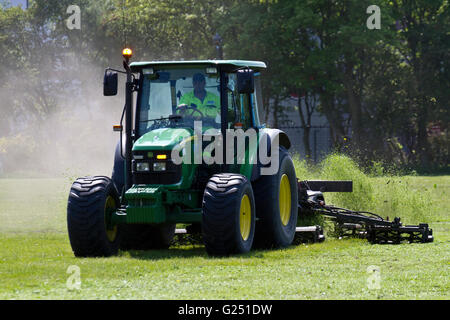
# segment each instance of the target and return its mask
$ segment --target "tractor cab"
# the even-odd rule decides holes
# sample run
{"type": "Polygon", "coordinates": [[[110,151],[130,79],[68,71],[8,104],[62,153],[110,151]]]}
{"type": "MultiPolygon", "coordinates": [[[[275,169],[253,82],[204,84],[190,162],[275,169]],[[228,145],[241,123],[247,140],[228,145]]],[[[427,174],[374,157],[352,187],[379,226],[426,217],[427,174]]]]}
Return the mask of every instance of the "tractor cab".
{"type": "MultiPolygon", "coordinates": [[[[232,60],[205,60],[201,61],[182,61],[134,62],[129,65],[134,81],[133,91],[138,91],[134,117],[135,121],[134,131],[136,139],[153,130],[163,128],[193,128],[195,121],[202,121],[203,128],[232,129],[261,128],[259,115],[262,108],[262,99],[260,77],[260,71],[267,67],[263,62],[232,60]]],[[[104,92],[108,92],[108,85],[117,86],[117,82],[108,80],[117,77],[116,73],[108,70],[105,74],[105,88],[104,92]]],[[[111,91],[117,93],[117,89],[111,91]]]]}
{"type": "Polygon", "coordinates": [[[150,62],[130,63],[131,70],[139,74],[138,97],[136,112],[136,132],[137,138],[152,130],[160,128],[193,128],[195,121],[202,121],[203,128],[231,129],[238,128],[256,128],[260,127],[258,108],[262,108],[260,78],[260,71],[266,67],[263,62],[243,61],[203,60],[205,61],[157,62],[150,62]]]}

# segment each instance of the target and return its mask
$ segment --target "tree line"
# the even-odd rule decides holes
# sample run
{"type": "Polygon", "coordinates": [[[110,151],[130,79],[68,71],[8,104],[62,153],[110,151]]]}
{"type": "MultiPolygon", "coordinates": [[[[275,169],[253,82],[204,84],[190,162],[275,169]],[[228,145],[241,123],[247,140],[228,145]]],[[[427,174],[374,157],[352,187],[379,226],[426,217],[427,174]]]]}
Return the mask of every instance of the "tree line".
{"type": "Polygon", "coordinates": [[[65,111],[66,105],[60,101],[81,102],[93,88],[85,80],[94,71],[100,75],[106,66],[121,66],[120,51],[125,46],[131,46],[135,53],[134,60],[149,60],[208,59],[217,57],[212,38],[217,33],[222,37],[224,59],[260,60],[269,64],[263,78],[263,97],[267,114],[278,124],[286,110],[281,101],[292,96],[298,97],[297,113],[302,127],[307,159],[311,154],[309,139],[312,112],[319,112],[326,117],[330,125],[333,146],[337,151],[350,153],[363,164],[379,161],[404,167],[429,168],[448,168],[449,150],[449,93],[450,33],[449,4],[447,0],[252,0],[245,1],[229,0],[33,0],[27,10],[4,6],[0,11],[0,107],[0,154],[8,138],[15,137],[18,129],[34,122],[44,122],[49,115],[65,111]],[[70,15],[66,10],[72,4],[80,7],[80,29],[69,29],[66,22],[70,15]],[[379,7],[380,29],[369,29],[367,8],[373,4],[379,7]]]}

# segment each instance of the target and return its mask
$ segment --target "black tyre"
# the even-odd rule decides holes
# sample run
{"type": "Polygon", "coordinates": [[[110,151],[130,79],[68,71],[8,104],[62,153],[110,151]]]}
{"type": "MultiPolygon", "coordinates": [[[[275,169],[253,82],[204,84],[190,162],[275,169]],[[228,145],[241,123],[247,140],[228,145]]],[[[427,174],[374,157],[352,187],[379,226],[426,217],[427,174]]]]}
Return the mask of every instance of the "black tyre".
{"type": "Polygon", "coordinates": [[[79,178],[72,184],[68,200],[67,215],[68,230],[71,247],[76,257],[89,257],[110,256],[116,254],[118,250],[120,238],[120,232],[118,226],[113,226],[110,222],[111,215],[119,205],[119,198],[115,187],[111,179],[107,177],[100,176],[79,178]]]}
{"type": "Polygon", "coordinates": [[[292,244],[295,235],[298,213],[297,215],[298,205],[297,182],[294,165],[292,160],[286,149],[280,147],[279,152],[279,169],[277,173],[273,175],[265,175],[256,180],[253,184],[256,206],[256,216],[258,220],[256,224],[255,245],[262,248],[279,247],[286,247],[292,244]]]}
{"type": "Polygon", "coordinates": [[[162,249],[167,249],[170,245],[175,234],[176,225],[167,223],[165,224],[152,225],[146,224],[129,224],[121,226],[121,241],[120,248],[124,250],[139,250],[162,249]]]}
{"type": "Polygon", "coordinates": [[[208,254],[222,256],[232,254],[246,253],[251,249],[253,241],[255,229],[255,204],[252,186],[245,176],[238,174],[224,173],[213,175],[209,180],[205,189],[203,199],[202,232],[204,243],[208,254]]]}
{"type": "Polygon", "coordinates": [[[116,146],[114,160],[114,164],[112,174],[112,178],[111,178],[120,196],[121,195],[122,195],[125,179],[125,160],[122,156],[121,153],[120,142],[118,142],[116,146]]]}

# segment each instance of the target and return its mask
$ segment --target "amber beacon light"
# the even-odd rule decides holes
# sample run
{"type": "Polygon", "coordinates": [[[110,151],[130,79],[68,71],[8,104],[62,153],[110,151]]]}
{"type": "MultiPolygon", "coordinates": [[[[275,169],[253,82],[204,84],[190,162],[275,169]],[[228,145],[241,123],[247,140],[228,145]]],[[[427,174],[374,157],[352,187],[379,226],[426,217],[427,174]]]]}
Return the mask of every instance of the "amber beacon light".
{"type": "Polygon", "coordinates": [[[123,49],[122,54],[125,59],[130,59],[132,56],[132,50],[128,48],[124,48],[126,49],[123,49]]]}

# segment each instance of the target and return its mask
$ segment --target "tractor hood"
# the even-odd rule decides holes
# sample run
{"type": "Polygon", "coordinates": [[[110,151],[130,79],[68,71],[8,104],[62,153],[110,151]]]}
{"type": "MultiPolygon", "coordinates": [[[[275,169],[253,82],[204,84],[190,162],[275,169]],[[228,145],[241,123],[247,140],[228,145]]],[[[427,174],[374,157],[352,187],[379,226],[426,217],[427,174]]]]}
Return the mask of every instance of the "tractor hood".
{"type": "Polygon", "coordinates": [[[184,139],[192,135],[192,129],[176,128],[159,128],[161,129],[156,129],[149,132],[140,137],[134,144],[133,151],[146,150],[170,150],[184,139]]]}

